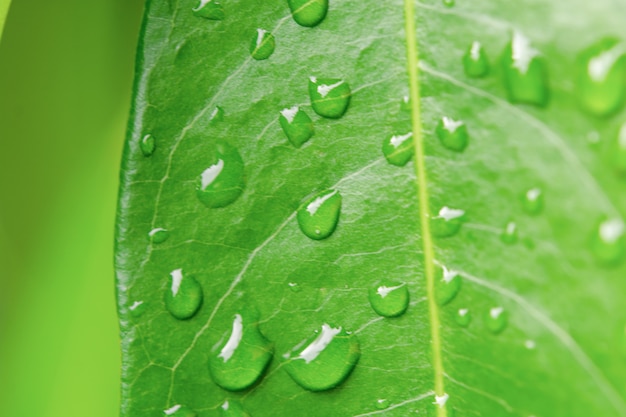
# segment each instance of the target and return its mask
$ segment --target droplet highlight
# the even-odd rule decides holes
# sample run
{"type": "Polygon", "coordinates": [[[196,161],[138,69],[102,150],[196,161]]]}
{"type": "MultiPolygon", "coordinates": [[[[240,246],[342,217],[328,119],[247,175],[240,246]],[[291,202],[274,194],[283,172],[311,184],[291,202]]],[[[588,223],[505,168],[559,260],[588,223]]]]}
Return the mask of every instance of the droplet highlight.
{"type": "Polygon", "coordinates": [[[129,307],[129,312],[132,317],[137,318],[141,317],[145,311],[146,307],[146,305],[144,301],[138,300],[132,303],[129,307]]]}
{"type": "Polygon", "coordinates": [[[489,61],[486,53],[481,43],[477,41],[473,41],[463,57],[463,61],[464,71],[467,76],[473,78],[480,78],[486,76],[489,72],[489,61]]]}
{"type": "Polygon", "coordinates": [[[210,166],[203,171],[197,180],[196,191],[198,199],[206,206],[210,208],[219,208],[227,206],[233,203],[242,194],[245,182],[244,173],[244,163],[237,149],[225,143],[219,143],[216,147],[210,166]]]}
{"type": "Polygon", "coordinates": [[[528,190],[523,194],[522,201],[522,207],[525,212],[530,215],[537,215],[541,213],[543,209],[544,203],[543,191],[539,187],[535,187],[528,190]]]}
{"type": "Polygon", "coordinates": [[[141,139],[140,144],[140,149],[143,155],[147,157],[152,155],[156,149],[156,145],[155,140],[153,136],[149,134],[147,134],[141,139]]]}
{"type": "Polygon", "coordinates": [[[409,132],[401,135],[393,135],[383,141],[382,150],[385,159],[391,164],[397,166],[405,166],[414,154],[413,133],[409,132]]]}
{"type": "Polygon", "coordinates": [[[539,51],[532,47],[529,39],[519,32],[515,31],[510,42],[506,46],[502,57],[503,77],[509,101],[515,103],[519,103],[535,105],[542,107],[546,106],[548,101],[549,96],[547,84],[547,67],[543,59],[540,55],[539,51]]]}
{"type": "Polygon", "coordinates": [[[593,235],[591,241],[591,249],[596,260],[602,264],[609,265],[616,265],[622,261],[626,252],[626,240],[624,235],[625,229],[623,221],[618,218],[602,218],[598,223],[596,230],[593,235]]]}
{"type": "Polygon", "coordinates": [[[341,209],[342,199],[338,191],[334,190],[326,190],[316,195],[308,200],[298,209],[297,216],[297,221],[302,232],[311,239],[318,240],[324,239],[328,237],[335,231],[338,221],[341,209]]]}
{"type": "Polygon", "coordinates": [[[194,316],[201,307],[203,300],[203,295],[202,288],[198,281],[191,276],[184,275],[182,269],[176,269],[170,273],[169,286],[166,290],[165,297],[165,305],[171,315],[180,320],[185,320],[194,316]]]}
{"type": "Polygon", "coordinates": [[[209,123],[210,125],[214,125],[224,120],[224,109],[220,106],[216,106],[212,111],[210,117],[209,123]]]}
{"type": "Polygon", "coordinates": [[[486,321],[486,325],[490,332],[494,334],[498,334],[502,332],[506,327],[508,323],[508,315],[505,310],[501,307],[495,307],[490,309],[487,315],[486,321]]]}
{"type": "Polygon", "coordinates": [[[434,236],[443,238],[454,236],[460,229],[465,218],[465,210],[451,208],[444,206],[439,211],[438,215],[431,218],[431,230],[434,236]]]}
{"type": "Polygon", "coordinates": [[[439,122],[436,128],[436,133],[443,146],[448,149],[458,152],[462,152],[467,146],[469,138],[466,126],[464,122],[455,120],[448,117],[443,117],[439,122]]]}
{"type": "Polygon", "coordinates": [[[284,109],[280,112],[279,121],[282,129],[290,143],[298,149],[314,135],[314,126],[312,121],[308,114],[297,106],[292,106],[294,107],[284,109]]]}
{"type": "Polygon", "coordinates": [[[309,80],[308,90],[311,102],[314,111],[319,115],[323,117],[335,119],[342,117],[348,108],[351,96],[351,90],[349,86],[344,80],[328,78],[320,79],[312,76],[309,80]]]}
{"type": "Polygon", "coordinates": [[[378,399],[376,402],[376,408],[379,410],[383,410],[388,408],[390,404],[389,400],[385,399],[378,399]]]}
{"type": "Polygon", "coordinates": [[[200,0],[199,4],[196,8],[192,9],[194,15],[205,18],[211,20],[223,20],[225,16],[223,6],[219,0],[200,0]]]}
{"type": "Polygon", "coordinates": [[[240,403],[236,401],[229,400],[224,402],[220,408],[221,412],[220,413],[222,417],[250,417],[250,415],[248,414],[240,403]]]}
{"type": "Polygon", "coordinates": [[[369,301],[371,306],[376,313],[384,317],[396,317],[404,314],[408,307],[409,303],[409,294],[407,285],[404,283],[399,283],[385,282],[384,284],[378,285],[369,289],[368,294],[369,301]]]}
{"type": "Polygon", "coordinates": [[[457,312],[455,316],[455,320],[458,325],[462,327],[468,327],[471,321],[471,314],[468,308],[462,308],[457,311],[457,312]]]}
{"type": "Polygon", "coordinates": [[[518,229],[516,223],[512,221],[508,221],[504,226],[502,232],[500,236],[502,242],[508,244],[513,244],[517,242],[518,238],[518,229]]]}
{"type": "Polygon", "coordinates": [[[176,405],[163,411],[163,415],[165,416],[172,417],[195,417],[198,415],[190,409],[184,406],[180,405],[176,405]]]}
{"type": "Polygon", "coordinates": [[[300,25],[306,27],[314,27],[321,23],[327,15],[329,4],[329,0],[288,0],[288,4],[294,21],[300,25]]]}
{"type": "Polygon", "coordinates": [[[453,300],[457,295],[461,286],[461,276],[455,271],[447,269],[445,266],[437,267],[437,272],[435,284],[437,302],[440,306],[444,306],[453,300]]]}
{"type": "Polygon", "coordinates": [[[153,228],[148,234],[150,241],[154,244],[159,244],[164,242],[168,239],[169,235],[169,231],[163,228],[153,228]]]}
{"type": "Polygon", "coordinates": [[[256,60],[264,60],[270,57],[273,53],[275,49],[275,39],[273,35],[266,30],[258,28],[255,36],[253,37],[250,49],[251,56],[256,60]]]}

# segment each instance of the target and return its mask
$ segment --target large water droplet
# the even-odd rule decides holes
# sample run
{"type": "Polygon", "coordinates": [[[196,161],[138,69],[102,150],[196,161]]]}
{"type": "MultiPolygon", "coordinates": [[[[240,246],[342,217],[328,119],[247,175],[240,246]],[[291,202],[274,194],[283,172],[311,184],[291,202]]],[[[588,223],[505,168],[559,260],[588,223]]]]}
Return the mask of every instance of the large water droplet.
{"type": "Polygon", "coordinates": [[[311,338],[300,343],[284,356],[287,361],[285,367],[292,379],[305,389],[313,391],[324,391],[335,387],[342,383],[349,375],[357,363],[360,356],[360,349],[358,341],[355,335],[349,334],[340,327],[333,327],[328,324],[323,324],[321,331],[311,338]]]}
{"type": "Polygon", "coordinates": [[[340,214],[342,199],[338,191],[332,190],[326,190],[314,196],[302,204],[297,213],[297,218],[301,231],[307,236],[312,239],[319,240],[327,238],[333,233],[336,228],[340,214]]]}
{"type": "Polygon", "coordinates": [[[437,272],[435,284],[436,284],[436,297],[438,304],[442,306],[447,304],[455,298],[459,291],[461,286],[461,276],[455,271],[449,270],[444,266],[437,268],[437,272]]]}
{"type": "Polygon", "coordinates": [[[617,39],[605,38],[583,51],[578,58],[576,85],[578,99],[583,109],[597,116],[607,116],[617,111],[623,106],[626,86],[626,61],[625,48],[617,39]]]}
{"type": "Polygon", "coordinates": [[[625,230],[623,221],[618,218],[609,219],[603,218],[598,222],[598,226],[591,240],[591,248],[594,255],[599,262],[610,265],[619,263],[623,260],[626,250],[626,240],[624,234],[625,230]]]}
{"type": "Polygon", "coordinates": [[[198,415],[190,409],[184,406],[178,405],[176,405],[172,407],[163,411],[163,415],[165,416],[174,417],[195,417],[198,415]]]}
{"type": "Polygon", "coordinates": [[[168,239],[169,235],[169,231],[163,228],[153,228],[148,234],[149,237],[152,243],[157,244],[162,243],[168,239]]]}
{"type": "Polygon", "coordinates": [[[187,275],[183,275],[182,269],[178,269],[170,272],[169,286],[166,290],[165,297],[165,303],[168,310],[175,318],[182,320],[188,319],[195,315],[202,303],[203,299],[202,287],[195,278],[187,275]]]}
{"type": "Polygon", "coordinates": [[[288,4],[293,18],[299,25],[307,27],[313,27],[322,22],[328,12],[329,0],[288,0],[288,4]]]}
{"type": "Polygon", "coordinates": [[[615,138],[612,142],[612,150],[610,153],[613,166],[617,173],[622,176],[626,176],[626,123],[623,123],[620,128],[615,138]]]}
{"type": "Polygon", "coordinates": [[[202,172],[198,179],[196,189],[197,195],[200,201],[209,208],[217,208],[224,207],[234,202],[242,193],[244,186],[244,163],[237,149],[225,143],[219,143],[216,147],[214,156],[210,162],[211,165],[202,172]]]}
{"type": "Polygon", "coordinates": [[[255,36],[253,37],[250,49],[251,56],[256,60],[265,60],[271,56],[275,49],[275,39],[273,35],[269,32],[263,29],[258,28],[255,36]]]}
{"type": "Polygon", "coordinates": [[[229,338],[224,338],[213,350],[209,359],[209,369],[212,377],[216,384],[225,389],[233,391],[239,391],[247,388],[254,384],[262,376],[270,362],[273,354],[273,344],[266,339],[259,330],[255,314],[246,312],[241,314],[235,314],[232,326],[229,338]]]}
{"type": "Polygon", "coordinates": [[[314,130],[313,122],[306,112],[297,106],[284,109],[280,112],[279,122],[284,132],[291,144],[297,148],[299,148],[313,136],[314,130]]]}
{"type": "Polygon", "coordinates": [[[150,156],[154,153],[156,146],[155,140],[153,136],[149,134],[147,134],[141,139],[140,144],[140,149],[144,156],[150,156]]]}
{"type": "Polygon", "coordinates": [[[444,206],[439,211],[438,215],[431,218],[431,230],[434,236],[441,237],[450,237],[456,234],[460,229],[465,218],[465,211],[460,209],[455,209],[444,206]]]}
{"type": "Polygon", "coordinates": [[[544,203],[543,191],[539,187],[535,187],[530,189],[525,192],[522,198],[522,205],[523,209],[527,214],[532,215],[536,215],[542,212],[544,203]]]}
{"type": "Polygon", "coordinates": [[[145,301],[141,301],[137,300],[139,301],[134,301],[129,307],[129,311],[131,316],[135,318],[142,316],[145,311],[146,307],[145,301]]]}
{"type": "Polygon", "coordinates": [[[402,315],[408,307],[409,303],[409,294],[407,286],[405,283],[396,283],[387,282],[369,289],[368,298],[373,309],[380,315],[386,317],[396,317],[402,315]]]}
{"type": "Polygon", "coordinates": [[[250,415],[245,411],[243,407],[240,403],[235,401],[230,400],[224,402],[220,408],[222,413],[220,413],[222,417],[250,417],[250,415]]]}
{"type": "Polygon", "coordinates": [[[538,51],[531,46],[529,39],[519,32],[515,31],[513,34],[512,39],[507,45],[502,56],[502,60],[504,80],[509,100],[515,103],[520,103],[531,104],[544,107],[548,101],[547,70],[545,62],[538,51]]]}
{"type": "Polygon", "coordinates": [[[502,241],[507,244],[512,244],[516,242],[518,238],[518,232],[516,223],[512,221],[508,221],[505,225],[500,236],[502,241]]]}
{"type": "Polygon", "coordinates": [[[194,14],[194,15],[208,19],[213,20],[223,20],[225,16],[223,6],[219,0],[200,0],[199,4],[196,8],[192,9],[194,14]]]}
{"type": "Polygon", "coordinates": [[[385,157],[388,162],[393,165],[400,166],[406,165],[413,155],[414,151],[413,136],[412,132],[401,135],[394,135],[388,138],[383,141],[382,150],[385,157]]]}
{"type": "Polygon", "coordinates": [[[469,77],[478,78],[483,77],[489,73],[489,62],[485,51],[480,42],[474,40],[463,57],[463,63],[465,74],[469,77]]]}
{"type": "Polygon", "coordinates": [[[486,324],[488,329],[494,334],[498,334],[502,332],[506,328],[508,321],[508,315],[502,307],[495,307],[490,309],[487,315],[486,320],[486,324]]]}
{"type": "Polygon", "coordinates": [[[468,135],[466,126],[463,121],[458,121],[448,117],[443,117],[439,122],[436,128],[436,133],[442,144],[442,145],[448,149],[459,152],[463,151],[466,147],[468,143],[468,135]]]}
{"type": "Polygon", "coordinates": [[[457,313],[455,316],[455,320],[459,326],[464,327],[466,327],[470,324],[471,320],[471,314],[468,308],[462,308],[457,311],[457,313]]]}
{"type": "Polygon", "coordinates": [[[328,78],[322,79],[311,77],[308,86],[311,103],[314,110],[318,115],[328,118],[336,119],[344,115],[348,107],[351,96],[351,91],[349,86],[345,81],[338,79],[332,79],[328,78]]]}

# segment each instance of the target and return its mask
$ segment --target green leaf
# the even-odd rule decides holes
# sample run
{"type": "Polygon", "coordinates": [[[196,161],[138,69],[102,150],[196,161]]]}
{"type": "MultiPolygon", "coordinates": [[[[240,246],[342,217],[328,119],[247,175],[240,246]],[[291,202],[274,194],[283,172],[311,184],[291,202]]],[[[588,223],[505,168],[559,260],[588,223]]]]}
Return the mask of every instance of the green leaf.
{"type": "Polygon", "coordinates": [[[2,37],[2,35],[6,18],[8,13],[11,0],[0,0],[0,40],[2,37]]]}
{"type": "Polygon", "coordinates": [[[626,416],[624,341],[625,243],[622,218],[626,208],[622,170],[625,165],[624,92],[623,50],[602,39],[622,32],[625,7],[616,0],[588,1],[451,2],[373,1],[313,1],[204,1],[148,2],[139,52],[134,105],[123,164],[117,233],[117,279],[123,346],[122,417],[170,415],[331,416],[389,415],[566,417],[626,416]],[[202,303],[192,317],[171,314],[165,301],[180,292],[187,275],[202,287],[202,303]],[[250,40],[268,31],[272,36],[272,51],[261,61],[250,55],[250,40]],[[167,229],[167,240],[150,240],[150,231],[167,229]],[[146,134],[155,140],[150,152],[143,151],[146,134]],[[209,204],[199,190],[210,190],[209,204]]]}

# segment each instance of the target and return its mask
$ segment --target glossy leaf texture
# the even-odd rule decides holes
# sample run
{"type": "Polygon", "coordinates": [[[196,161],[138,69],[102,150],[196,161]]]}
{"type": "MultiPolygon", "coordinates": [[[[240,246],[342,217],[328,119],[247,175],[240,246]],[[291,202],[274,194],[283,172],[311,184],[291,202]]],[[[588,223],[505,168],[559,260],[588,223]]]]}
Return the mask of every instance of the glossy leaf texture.
{"type": "Polygon", "coordinates": [[[626,416],[625,272],[626,134],[624,50],[626,7],[617,0],[519,1],[346,1],[174,0],[148,1],[139,51],[134,101],[122,170],[116,245],[117,286],[123,345],[122,417],[244,415],[252,416],[484,416],[559,417],[626,416]]]}

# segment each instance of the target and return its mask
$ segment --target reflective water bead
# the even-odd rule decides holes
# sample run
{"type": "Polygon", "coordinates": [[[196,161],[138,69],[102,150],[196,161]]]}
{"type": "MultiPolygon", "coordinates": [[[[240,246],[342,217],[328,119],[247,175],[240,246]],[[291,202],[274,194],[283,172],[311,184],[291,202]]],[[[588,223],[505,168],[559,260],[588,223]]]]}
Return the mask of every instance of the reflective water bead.
{"type": "Polygon", "coordinates": [[[150,156],[154,153],[156,146],[155,140],[153,136],[149,134],[147,134],[141,139],[140,144],[140,149],[144,156],[150,156]]]}
{"type": "Polygon", "coordinates": [[[544,203],[544,199],[542,189],[535,187],[528,190],[523,194],[522,201],[522,207],[525,212],[530,215],[536,215],[542,212],[544,203]]]}
{"type": "Polygon", "coordinates": [[[190,409],[184,406],[180,405],[176,405],[163,411],[163,415],[165,416],[174,417],[195,417],[198,415],[190,409]]]}
{"type": "Polygon", "coordinates": [[[623,221],[618,218],[602,218],[598,223],[596,230],[591,239],[591,246],[592,252],[597,260],[603,264],[612,265],[620,263],[623,259],[626,251],[626,240],[624,234],[625,230],[623,221]]]}
{"type": "Polygon", "coordinates": [[[313,122],[306,112],[297,106],[284,109],[280,112],[279,121],[283,131],[291,144],[297,148],[299,148],[313,136],[314,132],[313,122]]]}
{"type": "Polygon", "coordinates": [[[216,106],[211,113],[210,118],[209,125],[214,125],[224,120],[224,111],[222,107],[220,106],[216,106]]]}
{"type": "Polygon", "coordinates": [[[477,78],[483,77],[489,73],[489,62],[485,51],[480,42],[474,40],[463,57],[463,64],[465,73],[468,77],[477,78]]]}
{"type": "Polygon", "coordinates": [[[471,315],[469,309],[465,308],[462,308],[457,311],[457,313],[455,317],[455,322],[462,327],[467,327],[469,324],[471,320],[471,315]]]}
{"type": "Polygon", "coordinates": [[[162,243],[168,239],[169,235],[169,231],[163,228],[153,228],[148,234],[149,237],[152,243],[157,244],[162,243]]]}
{"type": "Polygon", "coordinates": [[[409,303],[409,294],[407,285],[404,283],[399,283],[385,282],[384,284],[378,285],[369,289],[368,296],[372,308],[380,315],[386,317],[396,317],[402,315],[408,307],[409,303]]]}
{"type": "Polygon", "coordinates": [[[251,43],[250,50],[251,56],[256,60],[265,60],[271,56],[275,49],[275,39],[273,35],[269,32],[263,29],[258,28],[256,34],[253,38],[251,43]]]}
{"type": "Polygon", "coordinates": [[[327,238],[335,231],[340,214],[342,199],[338,191],[334,190],[326,190],[305,201],[298,210],[297,215],[298,224],[302,232],[311,239],[319,240],[327,238]]]}
{"type": "Polygon", "coordinates": [[[516,222],[510,221],[505,224],[505,225],[500,236],[503,243],[512,244],[516,242],[518,238],[518,234],[516,222]]]}
{"type": "Polygon", "coordinates": [[[548,96],[547,67],[543,59],[538,51],[532,47],[529,39],[516,30],[512,35],[512,39],[507,45],[502,56],[503,76],[509,100],[514,103],[520,103],[536,105],[542,107],[546,105],[548,101],[548,96]]]}
{"type": "Polygon", "coordinates": [[[351,90],[349,86],[344,80],[328,78],[320,79],[314,77],[310,77],[308,86],[309,94],[313,110],[319,115],[323,117],[336,119],[342,117],[348,108],[351,96],[351,90]]]}
{"type": "Polygon", "coordinates": [[[196,8],[192,9],[194,15],[205,18],[211,20],[223,20],[225,16],[223,7],[219,0],[200,0],[199,4],[196,8]]]}
{"type": "Polygon", "coordinates": [[[210,208],[219,208],[224,207],[234,202],[243,192],[245,180],[244,175],[244,163],[237,149],[224,142],[217,144],[213,156],[210,161],[211,165],[201,173],[197,181],[196,192],[199,199],[204,205],[210,208]]]}
{"type": "Polygon", "coordinates": [[[439,211],[438,215],[431,218],[431,230],[434,236],[441,237],[450,237],[456,234],[460,229],[465,218],[465,211],[460,209],[455,209],[444,206],[439,211]]]}
{"type": "Polygon", "coordinates": [[[495,307],[490,309],[487,315],[486,322],[487,328],[494,334],[498,334],[502,332],[506,328],[508,321],[508,315],[502,307],[495,307]]]}
{"type": "Polygon", "coordinates": [[[138,300],[139,301],[134,301],[128,308],[131,316],[137,318],[141,316],[142,316],[145,311],[146,307],[146,305],[144,301],[138,300]]]}
{"type": "Polygon", "coordinates": [[[469,137],[467,131],[466,125],[462,121],[458,121],[448,117],[443,117],[439,122],[436,128],[436,133],[442,144],[442,145],[448,149],[459,152],[463,151],[467,146],[469,137]]]}
{"type": "Polygon", "coordinates": [[[299,25],[307,27],[314,27],[323,21],[327,14],[329,5],[329,0],[288,0],[288,4],[293,18],[299,25]]]}
{"type": "Polygon", "coordinates": [[[413,135],[411,131],[403,135],[394,135],[384,140],[382,147],[383,154],[388,162],[393,165],[400,166],[406,165],[413,155],[414,152],[413,135]]]}
{"type": "Polygon", "coordinates": [[[169,286],[166,290],[165,295],[165,303],[168,310],[175,318],[182,320],[188,319],[194,316],[202,305],[203,297],[202,287],[195,278],[187,275],[183,275],[182,269],[176,269],[170,273],[169,286]]]}
{"type": "Polygon", "coordinates": [[[461,276],[455,271],[447,269],[445,266],[437,267],[435,284],[436,292],[436,297],[438,304],[442,306],[447,304],[453,300],[459,292],[461,285],[461,276]]]}
{"type": "Polygon", "coordinates": [[[382,410],[388,408],[390,404],[389,400],[385,399],[378,399],[376,402],[376,408],[380,410],[382,410]]]}

